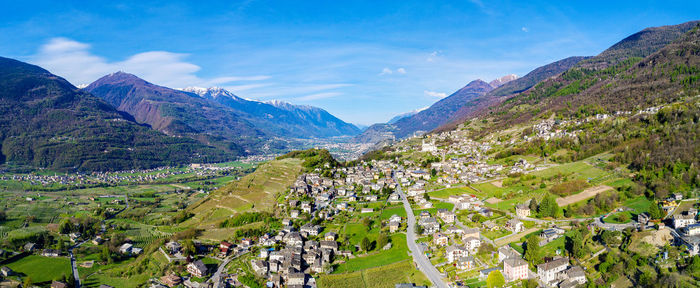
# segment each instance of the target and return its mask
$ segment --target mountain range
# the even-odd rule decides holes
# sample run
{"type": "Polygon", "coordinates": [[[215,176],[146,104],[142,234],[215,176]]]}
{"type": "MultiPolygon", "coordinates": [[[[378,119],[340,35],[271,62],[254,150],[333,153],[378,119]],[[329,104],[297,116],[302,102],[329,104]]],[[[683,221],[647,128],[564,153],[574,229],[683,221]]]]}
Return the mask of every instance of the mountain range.
{"type": "Polygon", "coordinates": [[[351,136],[361,133],[360,129],[354,125],[344,122],[326,111],[316,107],[305,105],[295,105],[285,102],[276,100],[265,102],[243,99],[224,89],[216,87],[211,88],[189,87],[181,90],[196,94],[203,98],[208,99],[240,112],[243,118],[269,134],[286,137],[301,138],[323,138],[339,136],[351,136]]]}
{"type": "Polygon", "coordinates": [[[195,162],[208,162],[230,160],[233,156],[213,147],[202,144],[192,139],[171,137],[138,123],[133,116],[118,110],[105,101],[75,87],[65,80],[39,67],[8,58],[0,58],[0,160],[0,164],[7,164],[12,167],[45,167],[60,170],[80,170],[84,171],[105,170],[121,170],[135,168],[150,168],[161,166],[195,162]]]}
{"type": "Polygon", "coordinates": [[[453,129],[458,125],[476,116],[492,113],[494,108],[516,97],[525,97],[532,90],[572,69],[601,70],[631,59],[636,59],[647,56],[665,47],[698,25],[699,21],[693,21],[680,24],[647,28],[628,37],[616,43],[596,56],[572,56],[537,68],[520,78],[508,75],[487,83],[480,80],[476,80],[449,96],[440,100],[428,108],[418,113],[387,123],[380,123],[372,125],[361,134],[353,138],[358,142],[379,142],[384,140],[401,139],[417,134],[433,131],[441,131],[453,129]],[[475,87],[471,85],[476,83],[480,83],[475,87]]]}

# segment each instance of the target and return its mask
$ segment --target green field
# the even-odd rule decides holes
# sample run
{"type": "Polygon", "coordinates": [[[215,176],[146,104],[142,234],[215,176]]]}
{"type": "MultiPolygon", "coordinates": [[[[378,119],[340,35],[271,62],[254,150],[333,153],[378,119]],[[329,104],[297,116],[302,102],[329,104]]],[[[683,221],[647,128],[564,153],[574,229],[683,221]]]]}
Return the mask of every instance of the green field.
{"type": "Polygon", "coordinates": [[[321,275],[317,280],[318,288],[346,287],[369,288],[393,288],[398,283],[415,283],[418,285],[426,285],[430,284],[427,278],[420,272],[414,268],[410,260],[403,261],[379,267],[367,269],[350,273],[325,275],[321,275]]]}
{"type": "Polygon", "coordinates": [[[261,165],[254,172],[243,177],[239,180],[230,183],[216,191],[212,192],[208,198],[200,203],[188,208],[195,216],[182,224],[184,226],[191,226],[196,225],[202,228],[215,228],[215,224],[234,214],[249,210],[264,211],[270,211],[276,203],[277,195],[287,190],[301,171],[301,160],[289,158],[287,159],[271,161],[261,165]]]}
{"type": "Polygon", "coordinates": [[[391,236],[392,249],[384,251],[379,246],[378,251],[369,253],[369,255],[347,260],[345,263],[339,265],[333,273],[341,273],[352,272],[369,268],[381,266],[393,263],[410,258],[406,242],[406,234],[395,234],[391,236]]]}
{"type": "Polygon", "coordinates": [[[382,210],[381,217],[382,220],[386,220],[390,218],[393,215],[397,215],[401,217],[406,217],[406,212],[402,204],[401,206],[396,206],[388,207],[382,210]]]}
{"type": "Polygon", "coordinates": [[[439,190],[433,191],[427,193],[430,197],[435,198],[439,198],[446,199],[450,196],[453,195],[474,194],[474,190],[467,187],[455,187],[451,188],[447,188],[439,190]]]}
{"type": "Polygon", "coordinates": [[[63,257],[45,257],[37,255],[30,255],[5,265],[3,266],[7,266],[16,272],[30,277],[34,283],[50,282],[56,279],[61,279],[64,275],[68,277],[72,275],[69,258],[63,257]]]}

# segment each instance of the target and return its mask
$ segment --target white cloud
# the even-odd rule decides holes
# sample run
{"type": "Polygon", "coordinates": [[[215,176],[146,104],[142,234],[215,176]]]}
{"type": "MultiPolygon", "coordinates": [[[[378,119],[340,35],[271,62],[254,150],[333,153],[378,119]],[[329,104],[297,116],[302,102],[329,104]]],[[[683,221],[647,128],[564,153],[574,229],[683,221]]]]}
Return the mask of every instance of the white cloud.
{"type": "Polygon", "coordinates": [[[385,75],[392,74],[393,72],[392,70],[386,67],[384,68],[383,68],[381,72],[380,71],[379,75],[385,75]]]}
{"type": "Polygon", "coordinates": [[[426,59],[427,62],[434,62],[441,52],[442,51],[434,51],[429,54],[429,55],[426,59]]]}
{"type": "Polygon", "coordinates": [[[445,94],[447,93],[424,90],[424,95],[432,97],[440,98],[444,98],[448,95],[445,94]]]}
{"type": "Polygon", "coordinates": [[[386,75],[390,75],[394,73],[394,72],[398,74],[406,74],[406,72],[405,68],[401,67],[396,69],[395,71],[385,66],[379,74],[381,76],[386,75]]]}
{"type": "Polygon", "coordinates": [[[160,85],[171,87],[200,86],[206,87],[241,81],[257,81],[269,79],[269,76],[222,76],[209,79],[200,78],[195,74],[202,68],[185,60],[187,54],[164,51],[151,51],[135,54],[122,61],[111,62],[104,58],[90,53],[90,45],[65,38],[53,38],[39,48],[38,53],[31,57],[30,62],[43,67],[77,85],[90,83],[105,75],[118,71],[122,71],[134,74],[150,82],[160,85]]]}
{"type": "Polygon", "coordinates": [[[529,29],[528,28],[523,26],[521,29],[523,32],[529,32],[529,29]]]}

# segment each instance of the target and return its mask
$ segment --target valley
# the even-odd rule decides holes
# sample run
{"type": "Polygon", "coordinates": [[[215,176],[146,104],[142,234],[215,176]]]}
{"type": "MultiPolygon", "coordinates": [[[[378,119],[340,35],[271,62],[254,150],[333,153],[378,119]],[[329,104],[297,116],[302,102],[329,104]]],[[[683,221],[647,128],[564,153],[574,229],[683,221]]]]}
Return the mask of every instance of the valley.
{"type": "MultiPolygon", "coordinates": [[[[700,123],[700,20],[673,25],[647,28],[625,38],[594,56],[572,56],[537,67],[521,78],[512,73],[489,82],[476,79],[451,94],[425,90],[425,96],[442,96],[431,105],[361,129],[317,107],[274,100],[263,101],[241,98],[223,87],[168,88],[122,71],[109,74],[79,88],[39,66],[0,57],[0,287],[145,287],[246,288],[271,287],[312,288],[355,287],[403,288],[426,287],[696,287],[700,280],[700,123]]],[[[299,101],[334,98],[341,94],[316,88],[304,92],[299,101]]],[[[409,77],[406,68],[386,68],[377,77],[409,77]]],[[[327,86],[331,90],[355,85],[341,83],[327,86]]],[[[265,81],[272,76],[256,76],[254,81],[265,81]]]]}

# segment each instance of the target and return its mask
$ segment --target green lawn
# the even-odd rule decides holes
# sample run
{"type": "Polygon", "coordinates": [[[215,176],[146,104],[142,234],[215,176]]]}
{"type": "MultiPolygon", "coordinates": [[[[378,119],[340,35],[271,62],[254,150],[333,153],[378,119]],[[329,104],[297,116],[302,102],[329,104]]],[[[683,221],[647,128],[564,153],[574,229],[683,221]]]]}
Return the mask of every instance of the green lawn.
{"type": "Polygon", "coordinates": [[[34,283],[50,282],[50,281],[61,278],[63,275],[70,276],[72,275],[69,258],[63,257],[45,257],[37,255],[31,255],[5,265],[7,266],[16,272],[23,274],[31,278],[34,283]]]}
{"type": "Polygon", "coordinates": [[[402,204],[401,206],[388,207],[383,210],[381,214],[381,220],[385,220],[389,219],[393,214],[397,215],[401,217],[406,217],[406,212],[402,204]]]}
{"type": "Polygon", "coordinates": [[[413,266],[412,261],[408,260],[404,260],[399,262],[379,267],[366,269],[349,273],[325,275],[321,275],[317,278],[318,288],[344,287],[357,288],[373,287],[384,288],[392,288],[399,283],[415,283],[418,285],[426,285],[430,283],[426,277],[413,266]]]}
{"type": "Polygon", "coordinates": [[[646,212],[648,212],[651,205],[653,205],[653,201],[651,201],[644,196],[641,196],[636,198],[625,201],[623,205],[630,208],[635,210],[638,214],[646,212]]]}
{"type": "Polygon", "coordinates": [[[435,191],[428,192],[428,196],[436,198],[441,198],[445,199],[452,195],[474,194],[475,190],[465,187],[456,187],[454,188],[447,188],[435,191]]]}
{"type": "Polygon", "coordinates": [[[352,272],[364,269],[386,265],[410,258],[407,252],[406,238],[406,234],[395,234],[391,236],[392,249],[384,251],[379,246],[379,252],[376,252],[367,256],[350,259],[344,263],[339,265],[333,273],[339,273],[352,272]]]}

